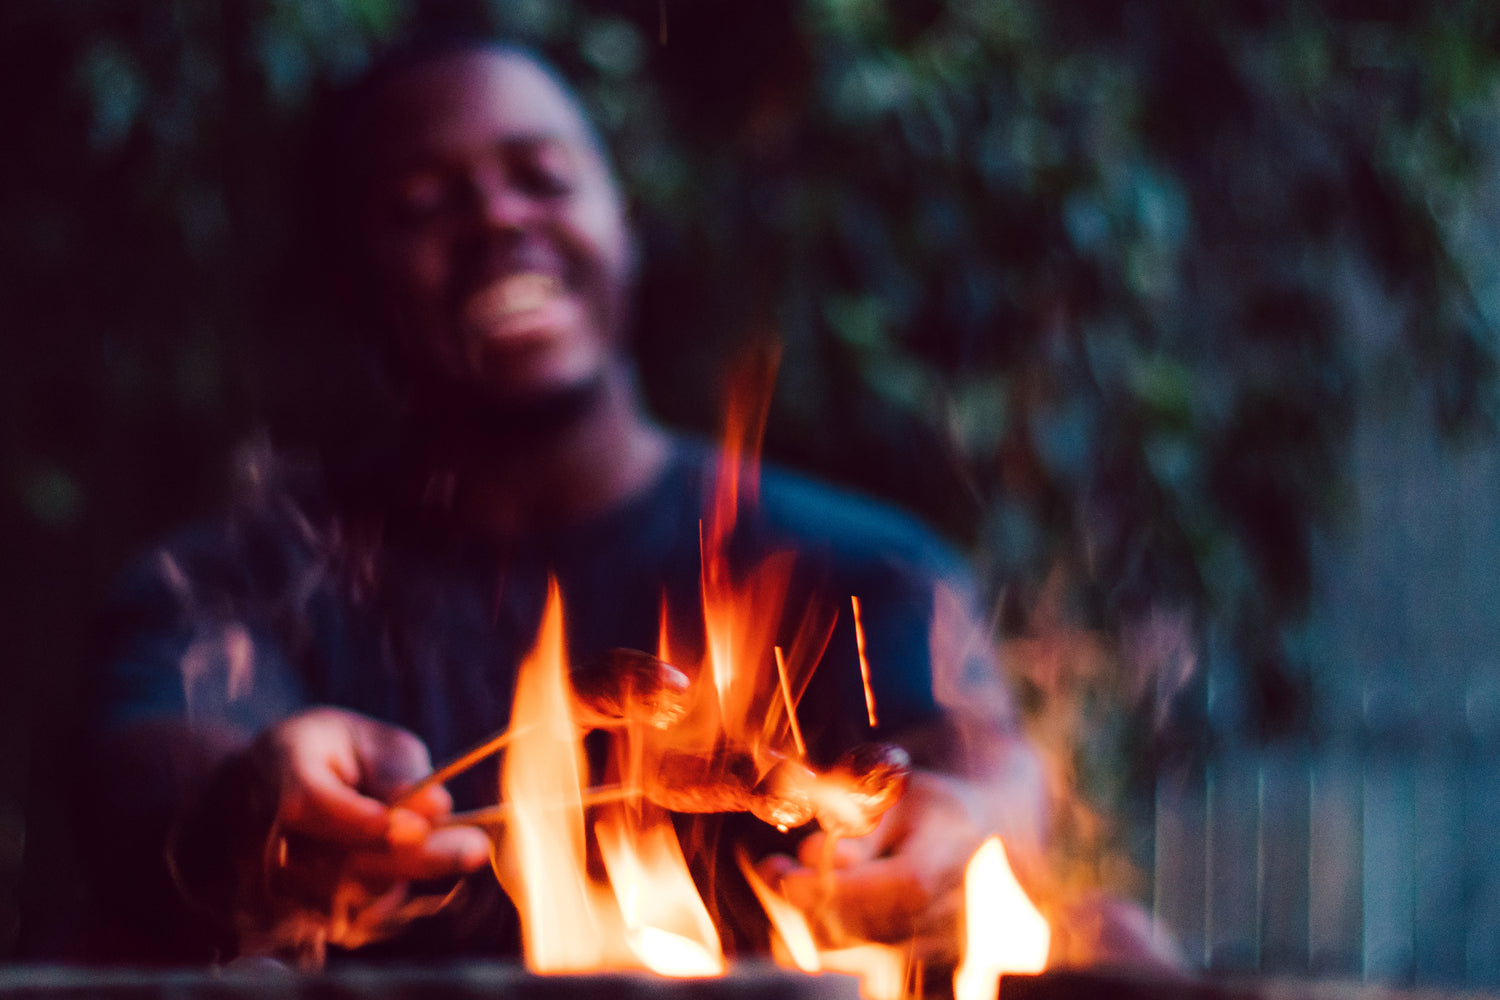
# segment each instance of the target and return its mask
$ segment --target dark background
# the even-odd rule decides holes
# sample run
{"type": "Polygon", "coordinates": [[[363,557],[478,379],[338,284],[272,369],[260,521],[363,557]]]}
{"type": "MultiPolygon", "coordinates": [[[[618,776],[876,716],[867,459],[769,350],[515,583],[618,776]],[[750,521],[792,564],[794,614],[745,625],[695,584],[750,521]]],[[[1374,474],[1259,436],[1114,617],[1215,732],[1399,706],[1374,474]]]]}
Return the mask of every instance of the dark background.
{"type": "MultiPolygon", "coordinates": [[[[973,556],[1029,706],[1057,726],[1085,798],[1127,821],[1078,835],[1080,851],[1116,851],[1147,871],[1130,885],[1150,902],[1162,769],[1189,761],[1197,777],[1223,741],[1293,738],[1311,755],[1349,674],[1366,668],[1333,626],[1351,614],[1390,620],[1377,594],[1355,608],[1326,586],[1338,558],[1399,526],[1371,519],[1391,428],[1438,478],[1488,490],[1494,429],[1500,258],[1495,235],[1500,115],[1500,15],[1491,3],[1097,0],[1086,5],[1019,0],[538,0],[424,4],[409,0],[54,0],[0,6],[0,407],[0,564],[4,570],[0,721],[0,958],[45,952],[72,900],[54,781],[93,612],[121,563],[167,529],[219,502],[234,448],[262,428],[288,433],[336,417],[310,286],[318,269],[297,237],[291,176],[310,103],[325,85],[356,73],[374,46],[416,23],[472,18],[537,46],[577,82],[611,142],[646,248],[637,347],[652,407],[671,424],[711,432],[717,422],[719,373],[739,344],[772,334],[786,347],[767,445],[772,457],[885,497],[925,517],[973,556]],[[1088,664],[1060,674],[1027,671],[1026,641],[1057,634],[1084,637],[1088,664]]],[[[1421,650],[1399,632],[1368,657],[1421,673],[1421,650]]],[[[1252,960],[1202,944],[1208,964],[1275,969],[1262,948],[1252,960]]],[[[1440,551],[1420,565],[1375,559],[1378,573],[1448,572],[1440,551]]],[[[1368,919],[1357,958],[1321,970],[1371,975],[1368,919]]],[[[1435,980],[1487,982],[1473,956],[1435,980]]],[[[1283,968],[1320,971],[1310,944],[1283,968]]],[[[109,831],[87,831],[81,849],[107,849],[109,831]]],[[[1392,978],[1422,979],[1413,957],[1392,978]]],[[[1477,659],[1465,682],[1496,674],[1477,659]]]]}

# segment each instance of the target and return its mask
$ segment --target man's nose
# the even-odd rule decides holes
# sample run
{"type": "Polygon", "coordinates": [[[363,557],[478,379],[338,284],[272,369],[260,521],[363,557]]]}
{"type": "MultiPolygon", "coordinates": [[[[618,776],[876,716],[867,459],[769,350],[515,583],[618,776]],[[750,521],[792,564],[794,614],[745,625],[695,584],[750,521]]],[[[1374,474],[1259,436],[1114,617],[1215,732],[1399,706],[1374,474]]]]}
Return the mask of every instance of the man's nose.
{"type": "Polygon", "coordinates": [[[501,173],[485,173],[472,178],[473,209],[478,222],[488,228],[515,230],[522,229],[534,218],[537,202],[524,191],[520,190],[501,173]]]}

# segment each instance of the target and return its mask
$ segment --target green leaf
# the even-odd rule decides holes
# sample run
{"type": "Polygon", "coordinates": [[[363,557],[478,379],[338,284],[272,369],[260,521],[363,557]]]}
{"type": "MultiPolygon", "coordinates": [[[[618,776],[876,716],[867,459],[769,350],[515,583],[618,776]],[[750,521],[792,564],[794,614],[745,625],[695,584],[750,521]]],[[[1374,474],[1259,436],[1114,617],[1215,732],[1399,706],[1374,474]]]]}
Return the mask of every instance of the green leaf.
{"type": "Polygon", "coordinates": [[[850,296],[828,295],[822,301],[823,316],[836,336],[846,344],[864,352],[870,352],[888,349],[888,341],[882,300],[875,296],[850,296]]]}
{"type": "Polygon", "coordinates": [[[96,150],[108,150],[119,146],[135,127],[145,106],[148,95],[146,80],[132,53],[111,39],[105,38],[95,43],[84,58],[79,69],[80,78],[89,98],[91,113],[88,142],[96,150]]]}
{"type": "Polygon", "coordinates": [[[1009,429],[1010,421],[1011,396],[1007,382],[999,377],[964,381],[951,391],[946,409],[949,434],[964,455],[978,464],[992,461],[1009,429]]]}
{"type": "Polygon", "coordinates": [[[639,32],[627,21],[617,18],[601,18],[588,22],[580,37],[580,50],[587,61],[604,76],[614,78],[626,77],[638,71],[644,62],[646,45],[639,32]]]}
{"type": "Polygon", "coordinates": [[[1147,410],[1149,416],[1159,421],[1164,421],[1175,427],[1183,428],[1191,426],[1195,399],[1195,376],[1190,368],[1175,358],[1165,355],[1159,355],[1148,359],[1137,361],[1129,375],[1129,388],[1133,395],[1147,410]]]}

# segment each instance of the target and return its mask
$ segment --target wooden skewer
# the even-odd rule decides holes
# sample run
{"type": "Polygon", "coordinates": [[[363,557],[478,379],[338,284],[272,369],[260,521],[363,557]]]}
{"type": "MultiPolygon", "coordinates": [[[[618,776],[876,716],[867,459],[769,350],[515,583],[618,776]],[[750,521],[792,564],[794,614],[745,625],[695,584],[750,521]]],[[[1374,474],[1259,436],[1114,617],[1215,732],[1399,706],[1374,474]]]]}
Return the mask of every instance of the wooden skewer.
{"type": "MultiPolygon", "coordinates": [[[[640,707],[633,710],[645,713],[640,720],[660,729],[680,719],[687,709],[687,699],[691,687],[689,675],[649,654],[630,649],[615,649],[604,653],[594,667],[574,677],[574,720],[583,729],[616,729],[625,727],[632,721],[633,699],[642,699],[640,707]],[[576,684],[592,680],[580,692],[576,684]]],[[[427,775],[401,794],[392,805],[402,806],[426,789],[445,782],[505,748],[516,736],[530,728],[530,724],[501,731],[427,775]]]]}
{"type": "MultiPolygon", "coordinates": [[[[426,789],[439,784],[443,784],[486,759],[500,752],[515,738],[532,727],[528,724],[500,732],[448,762],[421,779],[404,792],[392,803],[392,807],[401,807],[426,789]]],[[[607,730],[625,727],[625,721],[598,722],[593,728],[607,730]]]]}
{"type": "Polygon", "coordinates": [[[405,791],[392,804],[393,808],[404,806],[426,789],[445,782],[504,749],[516,737],[531,727],[528,725],[505,730],[489,738],[430,773],[405,791]]]}
{"type": "MultiPolygon", "coordinates": [[[[495,806],[452,814],[441,822],[442,827],[459,825],[482,826],[500,825],[509,821],[516,809],[512,803],[502,803],[495,806]]],[[[607,785],[588,789],[582,794],[581,805],[585,808],[617,802],[627,801],[643,796],[643,791],[620,785],[607,785]]]]}
{"type": "Polygon", "coordinates": [[[876,705],[870,677],[870,670],[866,652],[865,638],[861,616],[861,606],[857,596],[851,595],[851,602],[858,660],[865,699],[869,724],[872,729],[878,728],[876,705]]]}
{"type": "Polygon", "coordinates": [[[773,647],[775,661],[777,666],[780,688],[791,731],[799,757],[805,759],[807,755],[806,747],[797,717],[794,703],[791,695],[784,655],[780,646],[773,647]]]}

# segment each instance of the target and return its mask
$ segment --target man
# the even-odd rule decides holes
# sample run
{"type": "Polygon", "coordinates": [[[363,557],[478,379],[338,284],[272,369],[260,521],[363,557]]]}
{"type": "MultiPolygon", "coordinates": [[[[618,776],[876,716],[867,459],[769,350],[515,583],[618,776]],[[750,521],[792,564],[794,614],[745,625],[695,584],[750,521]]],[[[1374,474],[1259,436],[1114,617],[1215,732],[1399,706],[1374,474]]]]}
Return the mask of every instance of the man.
{"type": "MultiPolygon", "coordinates": [[[[128,832],[123,850],[170,860],[170,877],[105,870],[100,884],[137,933],[116,950],[174,958],[362,944],[373,914],[397,910],[409,883],[458,878],[486,864],[490,839],[477,829],[441,825],[450,809],[494,800],[493,770],[389,804],[440,760],[505,724],[516,662],[534,637],[548,573],[560,579],[572,655],[582,660],[614,646],[654,649],[661,598],[680,616],[699,586],[699,531],[716,461],[711,450],[669,435],[646,416],[625,344],[635,248],[605,153],[571,93],[531,55],[485,44],[459,44],[388,62],[350,94],[331,133],[331,211],[347,300],[382,357],[400,437],[368,454],[335,454],[318,475],[268,474],[230,523],[187,533],[136,572],[112,618],[110,666],[101,683],[101,779],[90,799],[92,818],[128,832]],[[166,914],[199,934],[187,950],[161,949],[166,914]]],[[[780,547],[799,552],[794,601],[863,599],[880,727],[867,723],[855,672],[820,668],[800,707],[816,760],[869,736],[908,742],[920,765],[906,793],[871,835],[839,843],[831,881],[814,875],[822,835],[776,845],[760,866],[796,903],[820,907],[852,931],[887,940],[951,937],[955,890],[963,863],[987,832],[1004,831],[1015,848],[1035,849],[1043,824],[1039,773],[984,652],[957,640],[934,661],[932,635],[957,637],[972,623],[960,598],[963,574],[923,530],[877,506],[774,472],[734,543],[747,559],[780,547]],[[935,702],[935,686],[961,692],[963,675],[992,697],[967,728],[935,702]]],[[[431,920],[417,920],[384,946],[399,955],[490,953],[514,949],[513,928],[475,886],[431,920]]],[[[827,659],[854,662],[850,614],[833,615],[827,659]]],[[[734,842],[759,836],[733,821],[719,835],[734,842]]],[[[741,947],[763,946],[753,927],[735,935],[741,947]]],[[[673,631],[702,634],[691,613],[673,631]]]]}

